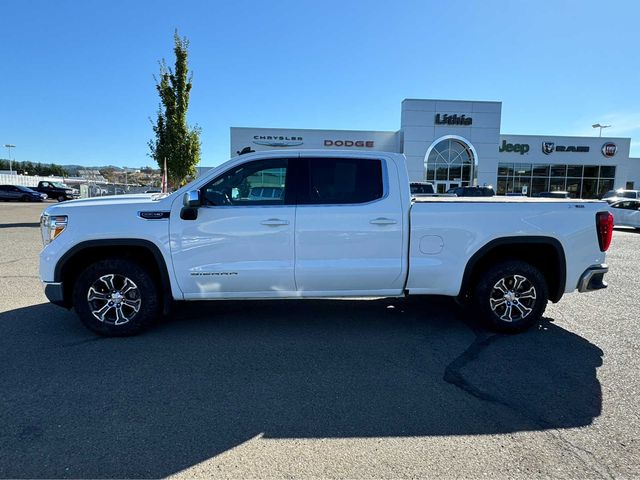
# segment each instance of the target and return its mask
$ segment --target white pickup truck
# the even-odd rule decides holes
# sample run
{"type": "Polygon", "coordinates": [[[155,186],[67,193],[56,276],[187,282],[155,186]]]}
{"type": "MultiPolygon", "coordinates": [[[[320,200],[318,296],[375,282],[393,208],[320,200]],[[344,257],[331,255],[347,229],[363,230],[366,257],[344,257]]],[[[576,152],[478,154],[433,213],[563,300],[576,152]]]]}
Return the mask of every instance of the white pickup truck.
{"type": "Polygon", "coordinates": [[[334,297],[398,297],[408,295],[446,295],[471,304],[475,315],[493,329],[510,332],[520,331],[539,321],[548,301],[558,302],[564,293],[604,288],[605,254],[612,236],[613,219],[604,202],[514,197],[442,198],[411,198],[404,155],[392,153],[289,150],[248,154],[235,157],[170,195],[135,195],[71,201],[48,207],[40,220],[44,246],[40,256],[40,275],[50,302],[75,310],[86,327],[102,335],[130,335],[138,332],[167,310],[174,300],[275,299],[334,297]]]}

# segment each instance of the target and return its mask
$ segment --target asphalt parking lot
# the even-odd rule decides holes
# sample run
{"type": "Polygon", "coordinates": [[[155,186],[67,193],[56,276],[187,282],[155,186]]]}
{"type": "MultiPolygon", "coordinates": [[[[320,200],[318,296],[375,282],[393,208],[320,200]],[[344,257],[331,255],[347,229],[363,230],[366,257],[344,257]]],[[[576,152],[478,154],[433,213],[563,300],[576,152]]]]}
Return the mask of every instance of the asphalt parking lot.
{"type": "Polygon", "coordinates": [[[417,300],[224,302],[181,305],[173,316],[139,337],[116,339],[99,338],[83,328],[73,313],[46,303],[38,277],[38,255],[41,245],[37,223],[43,204],[0,204],[0,477],[156,477],[169,476],[262,477],[481,477],[631,478],[640,476],[640,234],[632,230],[616,230],[609,256],[609,290],[565,296],[559,304],[550,305],[540,327],[516,336],[494,335],[476,328],[471,318],[446,299],[417,300]]]}

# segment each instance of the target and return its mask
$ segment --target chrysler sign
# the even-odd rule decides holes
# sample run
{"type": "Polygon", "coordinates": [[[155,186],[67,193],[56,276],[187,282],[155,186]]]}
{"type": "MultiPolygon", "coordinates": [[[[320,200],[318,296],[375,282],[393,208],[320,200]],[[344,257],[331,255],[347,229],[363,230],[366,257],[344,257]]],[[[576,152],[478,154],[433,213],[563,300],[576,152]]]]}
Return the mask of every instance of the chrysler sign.
{"type": "Polygon", "coordinates": [[[303,137],[297,136],[269,135],[253,135],[253,143],[259,145],[277,147],[287,147],[298,146],[303,144],[303,137]]]}

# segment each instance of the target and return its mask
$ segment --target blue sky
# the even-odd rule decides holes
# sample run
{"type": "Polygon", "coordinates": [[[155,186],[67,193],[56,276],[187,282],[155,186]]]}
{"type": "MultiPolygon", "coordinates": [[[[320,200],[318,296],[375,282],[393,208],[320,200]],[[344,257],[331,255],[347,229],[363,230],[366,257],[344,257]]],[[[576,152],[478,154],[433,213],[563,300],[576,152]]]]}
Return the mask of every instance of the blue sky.
{"type": "Polygon", "coordinates": [[[503,101],[502,133],[565,135],[595,135],[591,123],[612,123],[608,135],[632,137],[632,155],[640,157],[640,59],[637,33],[640,3],[633,1],[399,1],[389,2],[326,1],[224,2],[202,1],[11,1],[3,2],[0,31],[0,144],[16,143],[15,159],[64,164],[150,166],[147,143],[152,134],[149,118],[154,116],[158,103],[153,78],[162,56],[172,63],[172,37],[175,27],[191,41],[190,64],[195,76],[188,121],[202,128],[202,166],[217,165],[229,157],[229,126],[398,130],[400,122],[400,102],[404,97],[503,101]]]}

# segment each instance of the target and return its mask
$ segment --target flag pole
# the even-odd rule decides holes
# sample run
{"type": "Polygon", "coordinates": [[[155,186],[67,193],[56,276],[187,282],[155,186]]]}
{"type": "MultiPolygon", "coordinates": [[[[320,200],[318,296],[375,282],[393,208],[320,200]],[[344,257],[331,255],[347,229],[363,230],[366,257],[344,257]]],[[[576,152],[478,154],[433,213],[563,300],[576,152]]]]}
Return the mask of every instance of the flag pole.
{"type": "Polygon", "coordinates": [[[166,156],[164,159],[164,164],[161,187],[161,192],[163,193],[167,193],[168,187],[168,178],[167,165],[166,156]]]}

